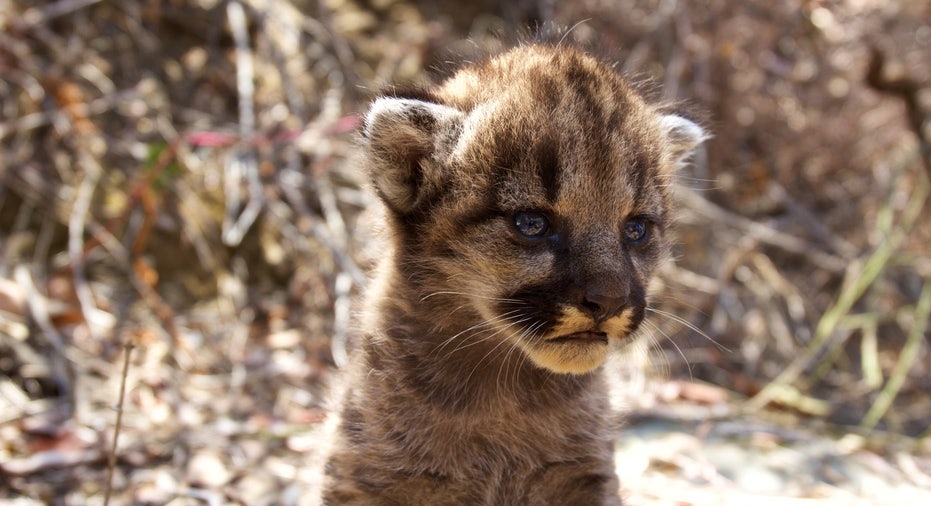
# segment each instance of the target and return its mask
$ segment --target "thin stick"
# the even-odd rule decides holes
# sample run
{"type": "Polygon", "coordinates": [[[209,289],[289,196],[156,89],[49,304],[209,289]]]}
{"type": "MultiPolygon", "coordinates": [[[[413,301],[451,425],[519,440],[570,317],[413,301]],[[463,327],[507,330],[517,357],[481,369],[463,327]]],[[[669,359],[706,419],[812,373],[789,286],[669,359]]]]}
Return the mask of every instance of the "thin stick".
{"type": "Polygon", "coordinates": [[[67,244],[72,270],[72,279],[79,304],[92,336],[96,336],[102,325],[106,323],[101,312],[97,307],[91,289],[87,283],[85,274],[84,235],[87,227],[86,223],[91,210],[91,203],[103,170],[96,160],[87,153],[82,151],[78,156],[79,164],[84,168],[84,176],[79,185],[67,226],[68,232],[68,240],[67,244]]]}
{"type": "Polygon", "coordinates": [[[908,337],[890,376],[885,386],[879,394],[860,424],[861,429],[868,431],[874,428],[879,421],[886,413],[902,387],[908,374],[918,357],[931,314],[931,282],[925,284],[914,311],[914,317],[908,337]]]}
{"type": "Polygon", "coordinates": [[[117,414],[114,428],[114,432],[109,455],[104,506],[108,506],[112,491],[112,485],[116,462],[118,439],[121,427],[122,421],[124,398],[130,360],[131,352],[134,346],[131,341],[124,342],[124,360],[117,404],[115,407],[117,414]]]}
{"type": "Polygon", "coordinates": [[[227,15],[236,48],[236,77],[238,96],[240,145],[227,161],[225,165],[225,177],[227,205],[223,226],[222,238],[225,244],[231,246],[238,245],[255,221],[264,206],[262,187],[255,155],[249,145],[255,133],[254,91],[255,93],[253,54],[251,49],[246,17],[243,7],[239,1],[233,1],[227,4],[227,15]],[[245,179],[248,186],[249,200],[244,209],[239,213],[240,202],[239,187],[241,179],[245,179]]]}
{"type": "Polygon", "coordinates": [[[59,17],[68,15],[78,10],[100,2],[102,0],[60,0],[60,1],[41,7],[36,7],[29,9],[23,13],[21,21],[28,27],[46,23],[59,17]]]}

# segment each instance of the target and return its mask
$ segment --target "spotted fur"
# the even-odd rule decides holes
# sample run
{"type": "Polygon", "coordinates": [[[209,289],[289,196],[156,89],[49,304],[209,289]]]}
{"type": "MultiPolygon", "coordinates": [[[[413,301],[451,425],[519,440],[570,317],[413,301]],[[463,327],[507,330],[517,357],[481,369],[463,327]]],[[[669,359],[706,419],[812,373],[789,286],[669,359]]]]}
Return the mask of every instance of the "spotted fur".
{"type": "Polygon", "coordinates": [[[430,505],[446,504],[479,505],[620,504],[601,366],[612,344],[622,342],[638,329],[646,311],[648,281],[665,253],[672,173],[705,134],[695,123],[650,104],[610,67],[572,48],[530,44],[461,70],[443,83],[425,90],[397,91],[375,99],[361,129],[367,174],[384,205],[389,245],[368,298],[363,340],[326,467],[325,504],[430,505]]]}

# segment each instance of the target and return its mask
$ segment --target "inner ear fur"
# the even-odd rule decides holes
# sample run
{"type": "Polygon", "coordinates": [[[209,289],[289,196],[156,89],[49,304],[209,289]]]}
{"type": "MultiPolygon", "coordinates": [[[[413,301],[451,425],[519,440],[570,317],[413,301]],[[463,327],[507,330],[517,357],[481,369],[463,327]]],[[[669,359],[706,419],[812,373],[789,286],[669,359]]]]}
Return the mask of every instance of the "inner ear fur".
{"type": "Polygon", "coordinates": [[[707,134],[698,124],[684,117],[674,114],[666,114],[660,118],[660,127],[668,139],[670,152],[677,165],[683,163],[697,146],[708,138],[707,134]]]}
{"type": "Polygon", "coordinates": [[[412,211],[431,188],[437,188],[442,185],[441,156],[449,152],[459,130],[464,114],[456,108],[425,101],[406,98],[382,97],[375,100],[366,116],[362,133],[365,141],[369,177],[379,195],[390,208],[402,214],[412,211]]]}

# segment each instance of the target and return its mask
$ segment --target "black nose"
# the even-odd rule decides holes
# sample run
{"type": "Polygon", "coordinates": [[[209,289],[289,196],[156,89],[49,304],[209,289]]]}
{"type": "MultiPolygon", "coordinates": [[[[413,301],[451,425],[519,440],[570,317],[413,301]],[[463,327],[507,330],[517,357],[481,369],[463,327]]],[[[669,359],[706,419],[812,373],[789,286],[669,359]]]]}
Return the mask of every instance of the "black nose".
{"type": "Polygon", "coordinates": [[[617,315],[622,310],[626,303],[625,298],[616,294],[611,294],[598,290],[589,289],[585,293],[581,305],[582,308],[590,314],[596,321],[600,322],[617,315]]]}

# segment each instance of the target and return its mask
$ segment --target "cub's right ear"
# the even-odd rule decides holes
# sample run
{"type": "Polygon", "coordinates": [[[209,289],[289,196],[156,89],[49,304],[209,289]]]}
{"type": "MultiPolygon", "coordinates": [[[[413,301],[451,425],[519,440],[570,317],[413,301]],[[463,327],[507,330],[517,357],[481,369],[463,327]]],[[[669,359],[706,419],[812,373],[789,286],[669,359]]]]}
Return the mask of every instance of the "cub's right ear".
{"type": "Polygon", "coordinates": [[[419,100],[389,97],[381,97],[374,102],[365,117],[362,133],[365,141],[368,174],[380,197],[393,211],[403,214],[413,210],[426,195],[442,187],[443,181],[441,158],[450,152],[461,128],[464,113],[455,108],[419,100]]]}
{"type": "Polygon", "coordinates": [[[660,118],[660,126],[667,138],[669,143],[668,146],[670,153],[677,166],[682,164],[683,162],[699,144],[703,142],[709,138],[708,134],[696,123],[681,116],[673,114],[667,114],[660,118]]]}

